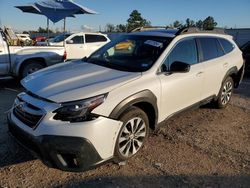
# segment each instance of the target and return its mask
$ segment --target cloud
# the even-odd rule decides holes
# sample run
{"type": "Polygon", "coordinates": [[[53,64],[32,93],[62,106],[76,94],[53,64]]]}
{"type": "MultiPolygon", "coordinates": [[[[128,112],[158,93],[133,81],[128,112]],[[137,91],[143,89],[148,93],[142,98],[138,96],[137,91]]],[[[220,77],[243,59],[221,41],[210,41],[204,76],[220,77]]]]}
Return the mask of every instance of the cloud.
{"type": "Polygon", "coordinates": [[[82,25],[81,28],[82,30],[86,30],[89,31],[94,30],[94,28],[90,26],[86,25],[82,25]]]}

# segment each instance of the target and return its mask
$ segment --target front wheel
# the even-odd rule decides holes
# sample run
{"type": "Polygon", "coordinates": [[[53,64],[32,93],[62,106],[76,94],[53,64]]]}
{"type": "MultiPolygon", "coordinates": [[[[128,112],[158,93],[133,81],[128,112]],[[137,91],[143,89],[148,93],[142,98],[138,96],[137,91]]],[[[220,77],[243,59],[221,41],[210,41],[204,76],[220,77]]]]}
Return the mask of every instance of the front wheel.
{"type": "Polygon", "coordinates": [[[231,99],[233,92],[234,86],[234,82],[232,78],[230,77],[228,77],[222,84],[217,100],[216,99],[215,103],[218,108],[225,108],[227,106],[231,99]]]}
{"type": "Polygon", "coordinates": [[[149,121],[147,116],[145,112],[140,109],[136,107],[131,107],[120,117],[120,121],[124,122],[122,126],[117,139],[115,149],[115,156],[117,161],[123,161],[128,159],[137,154],[144,144],[148,136],[149,128],[149,121]]]}
{"type": "Polygon", "coordinates": [[[29,75],[30,74],[31,74],[45,67],[44,66],[44,65],[39,62],[27,62],[22,68],[20,72],[21,79],[22,78],[23,78],[29,75]]]}

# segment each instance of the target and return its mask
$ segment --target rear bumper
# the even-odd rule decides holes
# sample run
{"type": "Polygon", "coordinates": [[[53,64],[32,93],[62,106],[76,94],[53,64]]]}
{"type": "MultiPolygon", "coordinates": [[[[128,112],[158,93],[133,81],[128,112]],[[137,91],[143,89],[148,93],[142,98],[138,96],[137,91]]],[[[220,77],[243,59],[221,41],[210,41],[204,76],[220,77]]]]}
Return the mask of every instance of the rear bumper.
{"type": "Polygon", "coordinates": [[[57,168],[66,171],[83,171],[88,170],[97,166],[107,161],[107,159],[103,160],[89,140],[81,137],[59,136],[48,135],[40,136],[35,136],[28,133],[23,130],[14,123],[11,119],[11,114],[8,114],[8,125],[10,134],[23,146],[29,150],[36,156],[41,159],[43,163],[50,167],[57,168]]]}

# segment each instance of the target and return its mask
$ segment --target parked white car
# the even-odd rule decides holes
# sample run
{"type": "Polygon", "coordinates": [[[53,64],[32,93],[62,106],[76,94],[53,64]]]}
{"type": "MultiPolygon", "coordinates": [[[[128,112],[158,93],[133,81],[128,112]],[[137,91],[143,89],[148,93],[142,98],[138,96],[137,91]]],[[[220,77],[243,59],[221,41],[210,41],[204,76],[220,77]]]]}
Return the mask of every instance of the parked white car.
{"type": "Polygon", "coordinates": [[[176,114],[188,109],[207,103],[212,102],[219,108],[225,108],[230,102],[234,88],[240,84],[244,71],[244,63],[241,52],[230,36],[225,34],[204,33],[190,30],[181,30],[174,35],[164,32],[143,32],[124,35],[106,45],[94,53],[87,59],[66,63],[42,70],[31,75],[22,80],[22,84],[27,91],[18,95],[8,117],[10,133],[27,147],[36,152],[47,165],[70,171],[80,171],[88,169],[110,160],[122,161],[133,157],[143,146],[148,136],[150,128],[155,129],[157,125],[176,114]]]}
{"type": "Polygon", "coordinates": [[[29,34],[17,34],[15,35],[19,38],[18,39],[24,42],[28,42],[32,41],[29,34]]]}
{"type": "Polygon", "coordinates": [[[106,35],[100,33],[96,33],[80,32],[81,33],[69,34],[62,34],[56,37],[51,41],[49,41],[49,45],[54,46],[63,46],[63,41],[65,38],[65,46],[67,53],[67,58],[70,59],[80,59],[84,57],[87,57],[95,51],[107,43],[111,41],[110,40],[106,35]]]}

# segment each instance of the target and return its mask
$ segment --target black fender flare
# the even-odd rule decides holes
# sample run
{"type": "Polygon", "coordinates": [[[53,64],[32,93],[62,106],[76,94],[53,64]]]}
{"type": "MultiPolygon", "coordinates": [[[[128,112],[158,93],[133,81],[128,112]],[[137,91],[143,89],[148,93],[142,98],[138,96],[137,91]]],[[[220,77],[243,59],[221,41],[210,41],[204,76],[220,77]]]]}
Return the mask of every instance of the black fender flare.
{"type": "Polygon", "coordinates": [[[154,126],[157,124],[158,118],[158,112],[157,101],[157,97],[149,90],[144,90],[130,96],[126,98],[117,105],[110,114],[109,117],[113,119],[117,119],[130,107],[138,103],[140,103],[145,102],[150,104],[153,108],[155,113],[155,117],[154,126]]]}
{"type": "Polygon", "coordinates": [[[231,68],[230,68],[225,75],[222,81],[222,84],[226,79],[227,77],[233,74],[237,75],[238,74],[238,70],[236,66],[235,66],[231,68]]]}
{"type": "Polygon", "coordinates": [[[242,80],[244,75],[245,63],[243,63],[242,67],[238,70],[239,69],[235,66],[229,69],[223,79],[222,84],[228,76],[231,76],[233,78],[234,82],[234,87],[237,88],[240,84],[242,80]]]}

